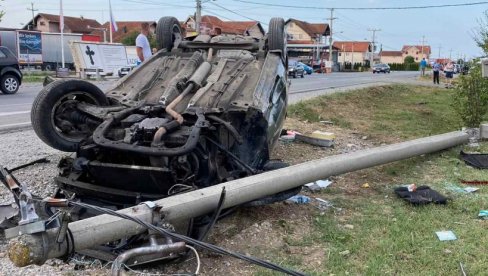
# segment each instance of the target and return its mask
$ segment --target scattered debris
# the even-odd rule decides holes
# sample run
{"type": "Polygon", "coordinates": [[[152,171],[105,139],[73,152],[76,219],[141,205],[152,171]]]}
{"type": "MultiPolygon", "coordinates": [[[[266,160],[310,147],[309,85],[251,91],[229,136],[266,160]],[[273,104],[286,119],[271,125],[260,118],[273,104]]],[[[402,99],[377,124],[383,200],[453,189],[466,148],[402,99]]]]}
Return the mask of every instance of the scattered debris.
{"type": "Polygon", "coordinates": [[[402,186],[404,187],[398,187],[393,190],[397,195],[410,203],[414,205],[423,205],[432,203],[439,204],[447,204],[447,198],[436,191],[427,186],[419,186],[415,191],[409,192],[408,187],[402,186]]]}
{"type": "Polygon", "coordinates": [[[460,180],[462,184],[469,185],[488,185],[488,181],[473,180],[473,181],[460,180]]]}
{"type": "Polygon", "coordinates": [[[350,254],[350,251],[348,250],[343,251],[339,252],[339,253],[341,256],[345,256],[350,254]]]}
{"type": "Polygon", "coordinates": [[[473,193],[479,190],[479,188],[473,187],[460,187],[455,184],[449,183],[447,183],[446,186],[447,189],[454,192],[461,193],[473,193]]]}
{"type": "Polygon", "coordinates": [[[463,189],[465,190],[464,191],[468,193],[472,193],[478,191],[479,189],[480,188],[471,187],[467,187],[463,189]]]}
{"type": "Polygon", "coordinates": [[[488,210],[481,210],[478,215],[478,218],[485,220],[488,220],[488,210]]]}
{"type": "Polygon", "coordinates": [[[298,132],[290,130],[287,130],[283,129],[279,138],[280,141],[285,142],[293,142],[295,140],[296,136],[295,136],[298,132]]]}
{"type": "Polygon", "coordinates": [[[457,238],[453,232],[451,231],[437,231],[436,234],[440,241],[448,241],[457,240],[457,238]]]}
{"type": "Polygon", "coordinates": [[[334,207],[332,202],[319,198],[315,198],[319,203],[319,204],[318,208],[323,211],[325,211],[329,209],[330,208],[335,208],[340,210],[340,208],[338,208],[334,207]]]}
{"type": "Polygon", "coordinates": [[[325,180],[320,180],[310,183],[304,185],[306,188],[313,192],[319,191],[324,189],[331,185],[332,183],[333,182],[327,179],[325,180]]]}
{"type": "Polygon", "coordinates": [[[467,165],[480,169],[488,169],[488,154],[470,154],[466,153],[463,151],[461,151],[460,154],[461,159],[463,159],[467,165]]]}
{"type": "Polygon", "coordinates": [[[411,184],[407,186],[408,191],[410,192],[414,192],[418,189],[417,188],[416,184],[411,184]]]}
{"type": "Polygon", "coordinates": [[[362,139],[363,140],[367,140],[368,138],[368,136],[362,136],[361,140],[362,139]]]}
{"type": "Polygon", "coordinates": [[[462,263],[460,261],[460,271],[461,269],[462,276],[466,276],[467,275],[464,269],[464,267],[462,263]]]}
{"type": "Polygon", "coordinates": [[[332,125],[335,123],[331,121],[327,121],[323,120],[325,121],[320,121],[320,123],[328,125],[332,125]]]}
{"type": "Polygon", "coordinates": [[[445,249],[444,252],[446,254],[450,254],[453,252],[451,250],[447,249],[445,249]]]}
{"type": "Polygon", "coordinates": [[[369,183],[365,183],[360,187],[365,188],[370,188],[370,187],[369,183]]]}
{"type": "Polygon", "coordinates": [[[286,202],[290,203],[301,204],[306,204],[310,203],[310,198],[308,196],[302,195],[296,195],[287,199],[286,202]]]}
{"type": "Polygon", "coordinates": [[[334,146],[334,144],[335,134],[330,132],[315,131],[310,135],[304,135],[296,132],[295,139],[312,145],[314,145],[324,147],[330,147],[334,146]]]}
{"type": "Polygon", "coordinates": [[[354,225],[349,224],[345,224],[344,227],[345,228],[351,230],[353,230],[354,229],[354,225]]]}

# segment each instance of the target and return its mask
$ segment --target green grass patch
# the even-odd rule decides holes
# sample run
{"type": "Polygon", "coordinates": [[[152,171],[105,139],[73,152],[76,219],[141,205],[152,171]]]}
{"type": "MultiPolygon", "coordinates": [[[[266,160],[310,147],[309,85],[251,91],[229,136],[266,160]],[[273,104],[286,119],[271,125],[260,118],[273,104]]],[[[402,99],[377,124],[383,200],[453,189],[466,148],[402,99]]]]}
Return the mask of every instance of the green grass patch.
{"type": "MultiPolygon", "coordinates": [[[[485,275],[488,267],[488,256],[485,251],[488,246],[488,221],[478,220],[478,211],[488,208],[488,186],[477,186],[481,189],[472,195],[454,191],[456,187],[465,188],[459,180],[488,180],[488,171],[474,169],[465,165],[458,157],[464,145],[444,151],[416,157],[406,160],[343,175],[342,179],[315,196],[329,200],[343,211],[334,209],[324,213],[316,212],[313,222],[313,231],[297,240],[284,239],[291,246],[320,246],[325,252],[320,270],[311,270],[306,263],[299,263],[300,257],[287,256],[284,252],[275,252],[273,259],[288,267],[292,267],[313,275],[460,275],[460,263],[464,264],[467,275],[485,275]],[[450,198],[447,205],[412,206],[397,197],[393,192],[394,187],[411,183],[427,185],[450,198]],[[439,242],[435,231],[451,230],[457,235],[457,241],[439,242]],[[372,188],[366,190],[358,186],[367,181],[372,188]],[[353,225],[352,229],[343,226],[347,224],[353,225]]],[[[334,120],[340,127],[358,130],[380,139],[394,138],[404,140],[460,129],[460,123],[450,106],[451,90],[422,87],[396,85],[357,90],[350,93],[317,98],[290,106],[289,116],[313,122],[320,120],[334,120]]],[[[480,147],[469,151],[488,152],[488,142],[483,142],[480,147]]],[[[278,275],[259,270],[258,275],[278,275]]],[[[282,222],[283,226],[293,231],[293,226],[282,222]]]]}
{"type": "Polygon", "coordinates": [[[408,139],[451,131],[461,128],[461,122],[450,105],[454,92],[446,89],[417,86],[397,85],[375,87],[356,90],[346,93],[319,97],[292,105],[288,109],[289,116],[311,122],[317,122],[321,120],[331,120],[338,126],[357,130],[363,133],[367,133],[378,138],[395,137],[408,139]]]}

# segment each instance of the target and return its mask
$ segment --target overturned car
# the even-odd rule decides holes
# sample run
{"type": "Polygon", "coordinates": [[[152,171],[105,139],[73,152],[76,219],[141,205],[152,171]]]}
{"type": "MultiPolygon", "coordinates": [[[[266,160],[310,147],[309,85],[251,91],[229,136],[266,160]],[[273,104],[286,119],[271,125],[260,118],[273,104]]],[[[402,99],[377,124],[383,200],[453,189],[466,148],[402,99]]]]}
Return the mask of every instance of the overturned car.
{"type": "Polygon", "coordinates": [[[286,50],[282,20],[273,18],[267,40],[257,40],[253,38],[234,35],[222,35],[216,36],[200,35],[191,40],[182,40],[181,30],[178,21],[171,17],[164,17],[159,21],[156,33],[160,51],[116,84],[114,88],[105,93],[90,83],[80,80],[60,80],[47,85],[39,94],[33,105],[31,117],[35,132],[47,144],[59,150],[77,153],[75,158],[64,158],[59,166],[62,171],[55,181],[66,196],[76,194],[77,198],[95,200],[121,207],[152,199],[161,198],[186,189],[198,189],[260,172],[269,167],[269,154],[280,133],[286,112],[287,98],[286,50]]]}
{"type": "MultiPolygon", "coordinates": [[[[287,74],[286,38],[283,18],[272,18],[266,39],[258,39],[236,35],[199,36],[184,40],[178,20],[172,17],[163,17],[158,22],[156,35],[160,50],[154,55],[115,84],[113,88],[104,93],[94,85],[86,81],[69,79],[55,81],[45,86],[33,104],[31,118],[35,133],[47,144],[61,151],[76,152],[75,156],[63,158],[59,164],[59,175],[54,179],[59,189],[53,198],[90,204],[116,210],[237,179],[285,166],[285,164],[270,160],[270,153],[281,132],[286,113],[288,87],[287,74]]],[[[195,218],[181,226],[182,231],[194,239],[204,239],[210,225],[219,218],[212,214],[195,218]]],[[[115,257],[124,249],[136,247],[135,242],[141,242],[141,235],[103,248],[115,257]]],[[[265,204],[285,199],[298,192],[298,187],[284,192],[246,203],[250,205],[265,204]]],[[[83,208],[69,209],[70,220],[79,220],[95,215],[83,208]]],[[[21,204],[28,205],[30,196],[24,194],[21,204]]],[[[52,216],[54,211],[50,207],[43,211],[52,216]]],[[[20,186],[7,184],[13,190],[20,186]]],[[[57,204],[47,201],[48,207],[57,204]]]]}

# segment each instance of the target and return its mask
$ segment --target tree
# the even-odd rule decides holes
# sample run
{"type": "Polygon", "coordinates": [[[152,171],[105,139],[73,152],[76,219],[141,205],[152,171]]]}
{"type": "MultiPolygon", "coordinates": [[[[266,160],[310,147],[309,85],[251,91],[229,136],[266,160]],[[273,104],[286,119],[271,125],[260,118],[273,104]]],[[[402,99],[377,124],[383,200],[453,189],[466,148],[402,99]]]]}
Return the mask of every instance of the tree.
{"type": "MultiPolygon", "coordinates": [[[[127,46],[135,46],[135,41],[137,37],[139,34],[139,32],[135,31],[133,31],[125,36],[121,41],[121,43],[127,46]]],[[[148,38],[150,45],[151,49],[157,47],[156,38],[155,40],[155,35],[149,34],[148,38]]]]}
{"type": "MultiPolygon", "coordinates": [[[[2,19],[5,14],[5,11],[4,10],[0,10],[0,23],[2,19]]],[[[0,0],[0,2],[3,2],[5,0],[0,0]]]]}
{"type": "Polygon", "coordinates": [[[479,126],[482,121],[483,117],[486,113],[488,108],[488,80],[481,75],[481,66],[478,62],[474,62],[470,70],[468,75],[460,76],[456,88],[456,93],[453,99],[453,107],[461,118],[465,126],[474,128],[479,126]]]}
{"type": "Polygon", "coordinates": [[[478,19],[478,27],[474,30],[474,34],[473,37],[476,43],[483,51],[485,55],[488,55],[488,11],[484,11],[483,17],[478,19]]]}
{"type": "Polygon", "coordinates": [[[415,63],[415,61],[414,57],[410,56],[407,56],[406,58],[405,56],[404,63],[409,64],[415,63]]]}

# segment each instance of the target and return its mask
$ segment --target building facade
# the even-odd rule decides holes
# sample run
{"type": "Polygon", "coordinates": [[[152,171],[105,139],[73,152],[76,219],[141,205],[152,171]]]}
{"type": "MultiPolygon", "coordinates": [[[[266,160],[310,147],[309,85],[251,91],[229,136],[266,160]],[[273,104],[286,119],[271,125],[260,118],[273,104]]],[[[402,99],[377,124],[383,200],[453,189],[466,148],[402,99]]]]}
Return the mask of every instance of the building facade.
{"type": "Polygon", "coordinates": [[[338,61],[340,64],[353,63],[351,64],[360,63],[365,64],[365,62],[370,60],[372,48],[372,43],[367,41],[335,41],[333,44],[334,48],[338,48],[338,61]]]}
{"type": "Polygon", "coordinates": [[[402,48],[402,53],[403,61],[407,56],[411,56],[414,58],[415,62],[420,62],[424,57],[427,61],[428,60],[430,59],[431,51],[431,47],[427,45],[422,46],[416,45],[404,45],[402,48]]]}
{"type": "MultiPolygon", "coordinates": [[[[215,16],[205,15],[201,17],[200,30],[201,34],[215,35],[224,34],[228,34],[248,36],[254,37],[259,39],[264,37],[265,33],[264,29],[261,24],[257,21],[224,21],[215,16]]],[[[189,16],[186,21],[182,22],[182,26],[185,30],[186,36],[195,36],[198,34],[196,30],[196,23],[194,17],[189,16]]]]}
{"type": "Polygon", "coordinates": [[[399,64],[404,62],[403,55],[402,51],[381,51],[379,54],[381,63],[390,64],[397,63],[399,64]]]}
{"type": "MultiPolygon", "coordinates": [[[[27,25],[22,28],[25,30],[35,30],[43,32],[47,32],[60,33],[60,19],[59,15],[47,14],[43,13],[39,13],[34,17],[34,21],[30,20],[27,25]]],[[[93,28],[100,28],[101,24],[95,20],[82,17],[78,17],[64,16],[64,33],[70,33],[89,34],[93,32],[93,28]]]]}

